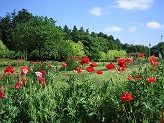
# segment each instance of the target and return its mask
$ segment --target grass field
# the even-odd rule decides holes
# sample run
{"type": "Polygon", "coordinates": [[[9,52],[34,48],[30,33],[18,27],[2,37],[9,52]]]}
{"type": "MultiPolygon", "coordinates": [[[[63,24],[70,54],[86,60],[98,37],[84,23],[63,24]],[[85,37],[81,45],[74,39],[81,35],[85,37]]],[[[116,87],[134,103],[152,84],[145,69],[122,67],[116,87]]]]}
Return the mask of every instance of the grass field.
{"type": "MultiPolygon", "coordinates": [[[[111,63],[109,62],[97,62],[97,66],[98,65],[95,69],[96,70],[100,70],[100,68],[103,72],[103,74],[101,75],[94,73],[90,73],[89,75],[95,82],[100,83],[104,81],[107,81],[112,79],[114,81],[121,81],[119,80],[123,81],[126,80],[128,75],[130,75],[128,74],[133,72],[131,71],[136,71],[142,66],[138,65],[132,65],[134,66],[129,65],[126,70],[122,73],[118,75],[116,70],[108,70],[105,68],[106,64],[111,63]]],[[[18,60],[2,59],[0,59],[0,75],[2,76],[4,73],[4,68],[7,66],[12,66],[15,70],[15,75],[19,74],[20,72],[20,68],[23,66],[29,66],[30,61],[18,60]]],[[[55,77],[61,79],[61,76],[66,79],[67,79],[71,76],[74,75],[78,77],[88,74],[89,73],[84,70],[81,71],[83,71],[81,75],[78,75],[76,71],[60,71],[59,77],[55,77]]],[[[49,65],[50,64],[53,66],[58,65],[58,69],[60,69],[62,67],[60,62],[53,61],[49,61],[49,65]]],[[[142,68],[144,69],[146,65],[143,65],[142,68]]]]}

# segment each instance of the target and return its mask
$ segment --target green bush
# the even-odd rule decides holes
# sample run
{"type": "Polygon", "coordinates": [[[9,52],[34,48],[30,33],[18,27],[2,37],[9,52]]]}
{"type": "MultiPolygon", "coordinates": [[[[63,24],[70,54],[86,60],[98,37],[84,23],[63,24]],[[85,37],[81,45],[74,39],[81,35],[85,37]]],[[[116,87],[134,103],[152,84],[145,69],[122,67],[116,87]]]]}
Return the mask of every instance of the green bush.
{"type": "Polygon", "coordinates": [[[69,71],[75,70],[79,65],[78,61],[74,59],[70,58],[69,57],[66,61],[67,65],[66,69],[69,71]]]}
{"type": "Polygon", "coordinates": [[[11,50],[7,52],[7,58],[11,59],[15,59],[20,57],[20,56],[19,52],[13,51],[11,50]]]}
{"type": "Polygon", "coordinates": [[[107,61],[115,61],[116,59],[116,58],[120,57],[121,58],[125,58],[126,56],[126,51],[122,50],[117,51],[119,50],[110,50],[107,52],[107,56],[105,57],[107,57],[107,61]]]}
{"type": "Polygon", "coordinates": [[[39,55],[39,51],[38,50],[34,50],[30,53],[29,58],[30,59],[36,60],[40,59],[39,55]]]}

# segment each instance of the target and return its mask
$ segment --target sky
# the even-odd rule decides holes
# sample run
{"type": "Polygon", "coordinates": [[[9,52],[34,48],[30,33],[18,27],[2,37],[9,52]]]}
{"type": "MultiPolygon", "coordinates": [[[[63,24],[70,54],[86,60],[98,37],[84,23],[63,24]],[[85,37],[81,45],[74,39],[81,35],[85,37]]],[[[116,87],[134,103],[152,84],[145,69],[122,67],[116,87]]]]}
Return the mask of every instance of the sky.
{"type": "Polygon", "coordinates": [[[164,41],[163,37],[164,33],[164,0],[0,0],[0,16],[5,17],[7,13],[11,13],[15,9],[17,13],[19,10],[26,9],[35,16],[44,16],[50,18],[52,18],[57,21],[55,25],[63,27],[66,25],[72,30],[75,25],[79,30],[81,26],[85,29],[89,29],[89,32],[94,32],[99,33],[101,32],[108,35],[108,36],[113,35],[114,39],[119,39],[123,44],[125,43],[137,45],[137,44],[142,45],[149,46],[150,43],[152,46],[157,45],[159,42],[164,41]]]}

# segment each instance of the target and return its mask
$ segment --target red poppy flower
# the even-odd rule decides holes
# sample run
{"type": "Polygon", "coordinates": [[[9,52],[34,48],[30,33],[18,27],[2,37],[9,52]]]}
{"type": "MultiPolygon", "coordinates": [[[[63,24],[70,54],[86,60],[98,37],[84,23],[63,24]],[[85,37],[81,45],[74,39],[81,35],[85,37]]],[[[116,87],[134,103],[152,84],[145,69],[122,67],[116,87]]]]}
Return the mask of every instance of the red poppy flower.
{"type": "Polygon", "coordinates": [[[76,69],[79,75],[82,71],[81,69],[82,68],[78,67],[76,69]]]}
{"type": "Polygon", "coordinates": [[[140,58],[144,58],[146,56],[142,53],[139,53],[137,57],[140,58]]]}
{"type": "Polygon", "coordinates": [[[21,71],[21,75],[26,74],[28,73],[28,69],[22,69],[21,71]]]}
{"type": "Polygon", "coordinates": [[[39,77],[37,79],[39,82],[44,83],[45,82],[45,78],[39,77]]]}
{"type": "Polygon", "coordinates": [[[122,100],[128,102],[132,100],[133,100],[133,98],[132,94],[131,94],[127,92],[125,93],[120,96],[120,100],[122,100]]]}
{"type": "Polygon", "coordinates": [[[107,64],[106,67],[108,70],[111,70],[115,68],[114,64],[110,63],[111,64],[107,64]]]}
{"type": "Polygon", "coordinates": [[[152,61],[157,62],[157,58],[155,56],[151,56],[149,60],[150,61],[152,61]]]}
{"type": "Polygon", "coordinates": [[[127,61],[125,62],[132,63],[133,63],[133,59],[129,58],[124,59],[127,61]]]}
{"type": "Polygon", "coordinates": [[[0,90],[0,98],[5,98],[4,93],[4,91],[2,90],[0,90]]]}
{"type": "Polygon", "coordinates": [[[80,64],[83,64],[81,65],[85,64],[89,64],[90,60],[87,56],[84,56],[81,60],[80,64]]]}
{"type": "Polygon", "coordinates": [[[46,86],[45,85],[45,78],[40,77],[36,79],[41,83],[42,87],[46,86]]]}
{"type": "Polygon", "coordinates": [[[46,73],[46,71],[44,70],[40,70],[38,71],[45,75],[46,73]]]}
{"type": "Polygon", "coordinates": [[[26,66],[22,66],[21,68],[22,69],[20,70],[25,69],[29,70],[30,69],[26,66]]]}
{"type": "Polygon", "coordinates": [[[14,73],[16,71],[12,68],[14,67],[8,66],[7,66],[4,71],[5,75],[6,74],[14,73]]]}
{"type": "Polygon", "coordinates": [[[152,62],[154,61],[150,62],[151,66],[157,66],[158,64],[158,62],[152,62]]]}
{"type": "Polygon", "coordinates": [[[156,78],[152,77],[148,78],[146,78],[147,83],[152,83],[156,82],[156,78]]]}
{"type": "Polygon", "coordinates": [[[25,85],[27,83],[27,79],[26,78],[22,78],[21,80],[25,85]]]}
{"type": "Polygon", "coordinates": [[[62,66],[65,68],[67,65],[65,62],[62,62],[62,66]]]}
{"type": "Polygon", "coordinates": [[[122,58],[119,58],[116,60],[117,62],[120,67],[126,67],[126,59],[122,58]]]}
{"type": "Polygon", "coordinates": [[[157,58],[153,56],[151,56],[149,60],[151,66],[157,66],[158,65],[157,58]]]}
{"type": "Polygon", "coordinates": [[[30,64],[34,64],[34,61],[30,61],[30,64]]]}
{"type": "Polygon", "coordinates": [[[142,78],[138,75],[136,75],[135,78],[135,80],[140,80],[142,78]]]}
{"type": "Polygon", "coordinates": [[[90,65],[90,67],[96,67],[97,65],[97,63],[96,62],[92,62],[90,65]]]}
{"type": "Polygon", "coordinates": [[[85,70],[88,72],[94,72],[95,71],[93,67],[87,67],[85,70]]]}
{"type": "Polygon", "coordinates": [[[21,82],[18,81],[15,86],[16,89],[20,88],[22,86],[21,82]]]}
{"type": "Polygon", "coordinates": [[[103,71],[101,70],[97,70],[96,73],[99,74],[103,74],[103,71]]]}
{"type": "Polygon", "coordinates": [[[122,67],[121,69],[122,71],[126,70],[126,67],[122,67]]]}
{"type": "Polygon", "coordinates": [[[24,66],[22,66],[21,69],[21,75],[26,74],[28,73],[29,69],[28,67],[24,66]]]}
{"type": "Polygon", "coordinates": [[[128,75],[127,79],[131,81],[133,80],[133,77],[130,75],[128,75]]]}

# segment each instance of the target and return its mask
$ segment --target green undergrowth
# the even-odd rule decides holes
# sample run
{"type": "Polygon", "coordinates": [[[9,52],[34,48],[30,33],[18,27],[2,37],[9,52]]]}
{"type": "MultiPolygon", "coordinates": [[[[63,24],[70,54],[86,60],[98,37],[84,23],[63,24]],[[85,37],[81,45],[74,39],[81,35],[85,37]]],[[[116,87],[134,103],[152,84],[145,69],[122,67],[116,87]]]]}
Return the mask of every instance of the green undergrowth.
{"type": "Polygon", "coordinates": [[[0,82],[1,87],[0,89],[4,91],[5,98],[0,98],[0,122],[5,123],[74,123],[157,123],[161,122],[162,114],[164,111],[164,68],[163,63],[159,63],[154,72],[149,64],[134,65],[128,66],[126,70],[117,75],[117,70],[108,70],[104,69],[104,66],[99,65],[96,69],[102,69],[104,74],[89,73],[83,70],[81,74],[77,74],[77,71],[59,71],[54,68],[50,68],[42,64],[26,64],[31,70],[25,75],[19,75],[18,77],[16,73],[7,75],[3,74],[2,79],[0,82]],[[46,74],[42,76],[46,79],[45,86],[42,86],[37,80],[35,72],[41,69],[45,69],[46,74]],[[120,99],[120,96],[126,92],[132,94],[133,98],[129,103],[120,99]],[[22,85],[22,87],[18,89],[14,88],[18,78],[19,81],[24,76],[28,81],[27,83],[22,85]],[[127,80],[127,77],[129,74],[133,76],[139,75],[141,79],[135,80],[134,78],[131,80],[127,80]],[[150,77],[154,77],[158,80],[153,83],[146,83],[146,79],[150,77]]]}

